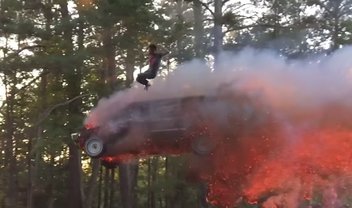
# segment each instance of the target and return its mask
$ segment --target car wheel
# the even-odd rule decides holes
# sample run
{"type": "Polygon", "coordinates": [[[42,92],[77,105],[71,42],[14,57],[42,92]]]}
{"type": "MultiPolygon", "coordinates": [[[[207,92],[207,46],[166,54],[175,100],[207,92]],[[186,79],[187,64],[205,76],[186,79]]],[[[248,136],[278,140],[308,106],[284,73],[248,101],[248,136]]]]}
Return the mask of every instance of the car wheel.
{"type": "Polygon", "coordinates": [[[85,141],[85,151],[89,157],[97,158],[101,156],[104,152],[105,151],[105,147],[102,140],[96,137],[92,137],[85,141]]]}
{"type": "Polygon", "coordinates": [[[199,155],[203,156],[208,155],[215,149],[216,145],[214,141],[210,138],[207,136],[201,136],[201,137],[194,138],[191,144],[192,150],[198,155],[199,155]]]}

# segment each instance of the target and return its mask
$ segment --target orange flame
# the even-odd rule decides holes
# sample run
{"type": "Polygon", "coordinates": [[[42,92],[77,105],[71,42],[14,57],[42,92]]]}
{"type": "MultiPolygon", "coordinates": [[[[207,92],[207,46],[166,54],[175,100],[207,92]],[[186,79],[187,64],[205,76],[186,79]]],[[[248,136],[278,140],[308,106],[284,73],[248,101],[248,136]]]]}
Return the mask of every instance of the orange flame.
{"type": "Polygon", "coordinates": [[[213,156],[214,171],[208,174],[209,192],[208,198],[211,203],[220,207],[233,206],[240,197],[244,196],[248,203],[256,203],[263,198],[267,198],[262,205],[266,207],[272,207],[267,199],[275,200],[275,204],[279,207],[297,207],[299,203],[312,200],[318,192],[324,193],[329,192],[321,202],[324,207],[330,207],[331,200],[324,200],[329,197],[342,204],[352,186],[352,130],[345,119],[351,115],[350,109],[324,109],[325,115],[317,114],[311,114],[305,118],[300,117],[299,121],[292,121],[294,130],[289,131],[300,135],[295,138],[286,139],[292,136],[282,133],[283,125],[279,123],[273,128],[272,124],[266,123],[264,128],[270,129],[270,133],[256,130],[256,134],[249,137],[237,139],[237,147],[224,144],[213,156]],[[302,130],[305,120],[307,124],[314,120],[314,124],[302,130]],[[292,205],[294,200],[297,205],[292,205]],[[263,136],[258,135],[259,131],[263,136]]]}

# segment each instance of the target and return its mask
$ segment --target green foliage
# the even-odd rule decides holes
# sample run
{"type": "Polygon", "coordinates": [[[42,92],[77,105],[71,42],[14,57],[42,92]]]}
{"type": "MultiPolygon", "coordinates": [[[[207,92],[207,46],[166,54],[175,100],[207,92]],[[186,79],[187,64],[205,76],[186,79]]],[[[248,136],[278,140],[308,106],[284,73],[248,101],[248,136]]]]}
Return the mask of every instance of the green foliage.
{"type": "Polygon", "coordinates": [[[339,48],[344,44],[349,43],[350,37],[350,33],[348,28],[347,28],[351,20],[350,15],[352,12],[352,1],[348,0],[334,1],[336,0],[324,0],[320,1],[312,0],[308,0],[307,4],[311,6],[315,6],[320,9],[316,13],[317,23],[320,24],[316,26],[317,32],[317,36],[321,37],[322,42],[329,41],[331,46],[330,50],[335,50],[339,48]]]}
{"type": "MultiPolygon", "coordinates": [[[[146,46],[152,42],[162,45],[171,50],[170,60],[179,63],[193,59],[195,55],[195,36],[194,26],[195,20],[200,20],[202,28],[202,55],[207,56],[211,55],[214,17],[204,5],[210,6],[215,2],[210,0],[203,1],[202,12],[204,16],[194,17],[193,9],[194,1],[111,0],[101,0],[91,1],[92,6],[70,8],[69,16],[64,17],[61,8],[67,1],[53,1],[35,0],[31,1],[11,0],[1,0],[0,11],[0,28],[1,42],[0,75],[3,84],[7,91],[0,112],[0,132],[1,138],[0,149],[15,160],[15,172],[10,172],[10,159],[4,157],[1,161],[0,200],[1,205],[9,196],[9,189],[13,183],[18,191],[18,207],[25,207],[29,181],[35,183],[34,198],[34,207],[48,207],[49,200],[53,200],[53,207],[67,207],[70,147],[70,133],[78,130],[83,124],[85,114],[96,105],[100,98],[108,96],[113,92],[126,87],[127,62],[133,66],[132,70],[141,66],[147,61],[146,46]],[[88,95],[69,104],[59,105],[83,93],[88,95]],[[112,71],[113,86],[108,86],[109,77],[105,77],[108,70],[112,71]],[[114,66],[107,67],[106,59],[113,58],[114,66]],[[30,170],[36,174],[29,179],[30,170]],[[127,58],[127,51],[132,52],[131,56],[127,58]]],[[[331,43],[330,50],[352,43],[351,1],[315,0],[274,0],[256,1],[252,0],[254,8],[261,8],[261,12],[254,10],[244,13],[241,1],[224,1],[221,22],[224,29],[224,50],[238,50],[246,46],[274,49],[293,58],[301,57],[325,49],[321,46],[331,43]],[[305,13],[310,9],[314,9],[314,14],[305,13]]],[[[144,160],[139,164],[138,187],[138,207],[145,207],[151,199],[150,193],[163,205],[177,203],[181,207],[196,207],[197,203],[198,187],[186,181],[185,165],[187,158],[177,157],[169,158],[155,157],[151,159],[144,160]]],[[[93,170],[88,168],[83,173],[85,192],[93,170]]],[[[120,200],[119,191],[115,183],[115,197],[120,200]]],[[[257,207],[243,202],[242,207],[257,207]]],[[[77,4],[82,1],[70,1],[77,4]]],[[[92,202],[98,202],[96,196],[92,202]]]]}

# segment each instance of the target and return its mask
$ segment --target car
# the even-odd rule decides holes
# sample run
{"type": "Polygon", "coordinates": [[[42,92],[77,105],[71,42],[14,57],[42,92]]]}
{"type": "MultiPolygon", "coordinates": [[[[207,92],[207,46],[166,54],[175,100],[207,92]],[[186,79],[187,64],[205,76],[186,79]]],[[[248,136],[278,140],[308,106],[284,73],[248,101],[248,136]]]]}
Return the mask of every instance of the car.
{"type": "Polygon", "coordinates": [[[232,97],[222,96],[190,96],[135,102],[130,104],[114,115],[106,123],[102,123],[97,126],[87,125],[81,130],[79,134],[74,140],[83,151],[89,156],[93,158],[100,158],[106,166],[112,166],[121,162],[152,155],[177,155],[187,153],[205,157],[211,155],[218,145],[222,140],[215,138],[222,134],[221,138],[227,138],[231,136],[227,133],[233,134],[236,133],[236,128],[230,120],[239,119],[243,119],[247,120],[254,119],[255,113],[249,104],[249,99],[244,98],[237,100],[232,97]],[[230,131],[227,129],[235,129],[230,131]]]}

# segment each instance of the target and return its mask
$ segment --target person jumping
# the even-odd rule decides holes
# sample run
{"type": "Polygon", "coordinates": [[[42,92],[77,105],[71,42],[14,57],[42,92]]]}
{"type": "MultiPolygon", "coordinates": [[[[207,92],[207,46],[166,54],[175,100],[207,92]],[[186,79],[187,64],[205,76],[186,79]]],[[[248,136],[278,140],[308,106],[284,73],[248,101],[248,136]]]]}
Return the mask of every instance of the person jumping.
{"type": "Polygon", "coordinates": [[[161,60],[165,55],[169,54],[169,51],[162,52],[157,52],[157,46],[154,44],[150,44],[148,48],[149,58],[148,63],[149,61],[149,68],[148,70],[144,72],[139,74],[136,79],[137,81],[145,86],[145,90],[149,90],[147,89],[152,85],[150,85],[148,80],[146,79],[154,79],[156,76],[159,69],[161,60]]]}

